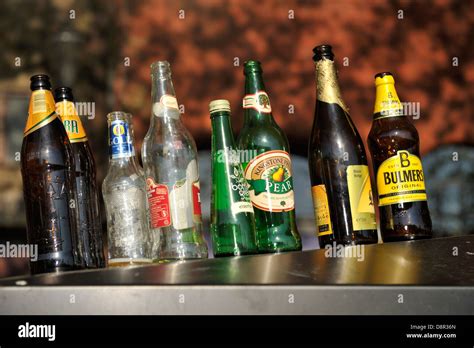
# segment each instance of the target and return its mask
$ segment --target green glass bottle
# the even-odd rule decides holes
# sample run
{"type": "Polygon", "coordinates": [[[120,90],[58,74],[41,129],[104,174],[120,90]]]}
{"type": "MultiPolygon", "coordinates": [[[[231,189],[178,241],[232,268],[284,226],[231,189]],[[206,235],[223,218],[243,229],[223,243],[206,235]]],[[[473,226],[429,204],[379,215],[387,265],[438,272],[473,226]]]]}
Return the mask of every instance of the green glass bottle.
{"type": "Polygon", "coordinates": [[[244,64],[245,86],[245,96],[243,100],[243,106],[245,113],[244,125],[237,141],[239,149],[243,152],[242,159],[245,177],[250,185],[250,197],[254,207],[255,215],[257,242],[259,252],[266,253],[301,250],[301,239],[298,232],[295,220],[294,197],[291,162],[288,141],[285,135],[273,118],[270,102],[263,83],[261,63],[257,61],[249,61],[244,64]]]}
{"type": "Polygon", "coordinates": [[[238,151],[235,145],[230,122],[230,103],[226,100],[214,100],[209,104],[212,126],[212,183],[211,206],[211,231],[214,257],[240,255],[257,253],[255,233],[254,211],[249,195],[248,188],[239,159],[238,151]]]}

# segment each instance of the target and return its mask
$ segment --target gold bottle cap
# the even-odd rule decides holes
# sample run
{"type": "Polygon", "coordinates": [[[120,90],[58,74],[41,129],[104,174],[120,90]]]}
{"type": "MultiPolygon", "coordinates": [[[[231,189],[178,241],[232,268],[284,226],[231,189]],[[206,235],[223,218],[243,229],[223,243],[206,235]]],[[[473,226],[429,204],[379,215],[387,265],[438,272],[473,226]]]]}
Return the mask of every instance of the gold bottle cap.
{"type": "Polygon", "coordinates": [[[230,112],[231,110],[229,101],[224,99],[220,99],[216,100],[210,101],[209,108],[210,113],[218,112],[219,111],[223,111],[230,112]]]}

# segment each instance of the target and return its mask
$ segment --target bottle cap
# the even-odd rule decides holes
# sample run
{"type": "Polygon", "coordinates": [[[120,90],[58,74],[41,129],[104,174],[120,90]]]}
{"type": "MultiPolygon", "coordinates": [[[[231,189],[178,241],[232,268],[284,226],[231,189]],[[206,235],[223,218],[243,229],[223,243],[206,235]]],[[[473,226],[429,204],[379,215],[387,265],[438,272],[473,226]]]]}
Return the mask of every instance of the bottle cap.
{"type": "Polygon", "coordinates": [[[254,72],[263,72],[262,67],[261,69],[261,64],[259,61],[253,60],[249,60],[244,63],[244,74],[254,72]]]}
{"type": "Polygon", "coordinates": [[[390,72],[382,72],[375,75],[375,86],[378,86],[384,84],[394,84],[395,82],[393,76],[390,72]]]}
{"type": "Polygon", "coordinates": [[[30,84],[30,88],[32,91],[40,89],[46,89],[50,90],[51,89],[51,85],[50,80],[48,75],[44,74],[36,74],[38,75],[33,75],[30,79],[31,83],[30,84]]]}
{"type": "Polygon", "coordinates": [[[215,112],[223,111],[231,113],[230,112],[230,104],[228,100],[222,99],[217,99],[219,100],[214,100],[210,102],[209,106],[209,110],[211,114],[215,112]]]}
{"type": "Polygon", "coordinates": [[[68,87],[59,87],[54,90],[54,98],[56,102],[62,101],[64,100],[73,101],[73,96],[72,89],[68,87]]]}
{"type": "Polygon", "coordinates": [[[151,64],[150,69],[151,67],[151,75],[155,75],[159,78],[170,78],[171,76],[171,70],[170,63],[167,61],[155,61],[155,62],[151,64]]]}
{"type": "Polygon", "coordinates": [[[313,57],[313,61],[317,61],[323,59],[327,59],[334,60],[334,55],[332,51],[332,46],[327,44],[323,44],[323,45],[316,46],[313,50],[314,55],[313,57]]]}

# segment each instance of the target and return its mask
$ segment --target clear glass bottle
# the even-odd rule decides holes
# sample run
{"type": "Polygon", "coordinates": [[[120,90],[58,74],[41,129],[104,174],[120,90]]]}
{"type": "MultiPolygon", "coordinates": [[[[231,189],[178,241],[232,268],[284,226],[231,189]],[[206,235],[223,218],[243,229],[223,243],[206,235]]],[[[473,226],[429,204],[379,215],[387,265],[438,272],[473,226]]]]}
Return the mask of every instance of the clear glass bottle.
{"type": "Polygon", "coordinates": [[[107,175],[103,182],[102,189],[106,209],[108,240],[108,266],[121,266],[151,263],[152,235],[149,228],[148,215],[148,208],[146,190],[146,183],[135,155],[133,133],[131,122],[131,115],[120,111],[116,111],[108,114],[110,162],[107,175]]]}
{"type": "Polygon", "coordinates": [[[169,63],[165,61],[159,61],[151,64],[152,88],[152,115],[149,129],[145,137],[142,148],[142,158],[147,185],[150,210],[150,222],[154,238],[153,259],[164,261],[205,258],[208,256],[207,246],[202,236],[202,225],[197,151],[194,140],[180,119],[180,114],[171,77],[171,72],[169,63]]]}

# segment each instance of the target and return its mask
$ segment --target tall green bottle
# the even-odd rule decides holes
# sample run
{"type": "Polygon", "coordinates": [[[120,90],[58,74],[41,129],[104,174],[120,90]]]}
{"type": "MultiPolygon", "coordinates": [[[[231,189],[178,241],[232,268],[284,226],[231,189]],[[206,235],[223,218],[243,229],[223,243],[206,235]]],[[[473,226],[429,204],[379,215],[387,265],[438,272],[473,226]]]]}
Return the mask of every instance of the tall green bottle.
{"type": "Polygon", "coordinates": [[[266,253],[301,250],[301,239],[297,230],[295,219],[293,182],[288,140],[283,132],[273,119],[271,105],[263,83],[261,63],[257,61],[249,61],[244,64],[245,86],[245,96],[243,100],[244,116],[245,114],[244,125],[237,141],[239,149],[243,152],[243,165],[245,177],[250,185],[250,196],[255,211],[257,242],[259,252],[266,253]]]}
{"type": "Polygon", "coordinates": [[[230,103],[226,100],[214,100],[209,104],[212,126],[212,183],[211,206],[211,231],[214,257],[250,254],[257,252],[255,237],[254,211],[249,197],[248,188],[239,159],[232,132],[230,121],[230,103]]]}

